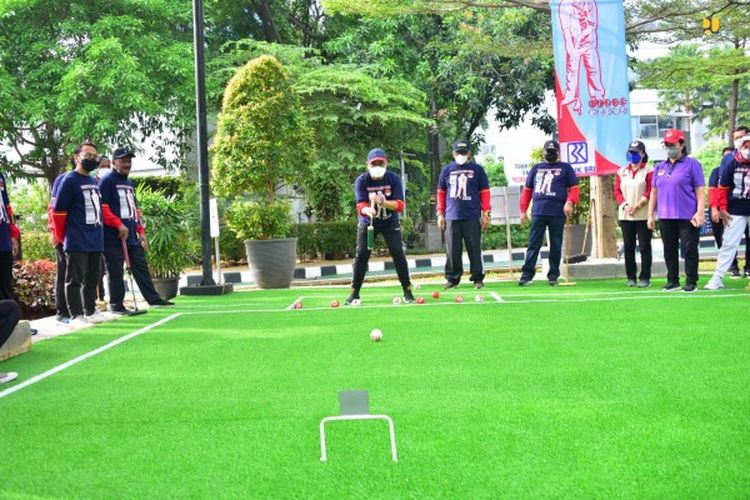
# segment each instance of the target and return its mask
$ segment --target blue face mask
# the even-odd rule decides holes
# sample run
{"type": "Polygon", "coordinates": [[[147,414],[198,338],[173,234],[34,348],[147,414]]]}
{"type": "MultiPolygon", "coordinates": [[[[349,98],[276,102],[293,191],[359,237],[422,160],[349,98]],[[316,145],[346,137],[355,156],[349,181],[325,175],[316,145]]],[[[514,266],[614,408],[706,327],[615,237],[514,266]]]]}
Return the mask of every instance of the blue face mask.
{"type": "Polygon", "coordinates": [[[642,159],[643,158],[641,154],[636,152],[628,152],[626,156],[627,157],[627,161],[631,164],[637,165],[641,163],[642,159]]]}

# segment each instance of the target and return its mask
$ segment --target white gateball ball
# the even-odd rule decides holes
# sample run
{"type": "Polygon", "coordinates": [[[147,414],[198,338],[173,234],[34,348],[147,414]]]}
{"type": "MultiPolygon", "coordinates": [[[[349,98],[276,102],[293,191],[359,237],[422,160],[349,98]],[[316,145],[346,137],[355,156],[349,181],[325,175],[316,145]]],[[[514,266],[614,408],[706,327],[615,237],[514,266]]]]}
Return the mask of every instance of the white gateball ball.
{"type": "Polygon", "coordinates": [[[353,299],[351,303],[352,306],[359,306],[361,304],[361,300],[359,299],[353,299]]]}
{"type": "Polygon", "coordinates": [[[475,297],[475,301],[478,303],[480,303],[484,301],[484,297],[481,295],[476,295],[475,297]]]}
{"type": "Polygon", "coordinates": [[[394,305],[400,305],[402,303],[402,299],[399,297],[394,297],[393,302],[394,305]]]}
{"type": "Polygon", "coordinates": [[[381,330],[376,328],[371,331],[370,336],[371,340],[377,342],[381,340],[382,340],[383,334],[381,330]]]}

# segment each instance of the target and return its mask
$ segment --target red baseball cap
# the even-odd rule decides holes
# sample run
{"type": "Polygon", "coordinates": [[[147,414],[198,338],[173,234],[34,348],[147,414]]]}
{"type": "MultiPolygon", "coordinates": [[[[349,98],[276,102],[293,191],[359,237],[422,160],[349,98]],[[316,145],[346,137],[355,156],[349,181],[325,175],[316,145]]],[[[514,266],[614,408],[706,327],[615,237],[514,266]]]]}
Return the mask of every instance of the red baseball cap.
{"type": "Polygon", "coordinates": [[[665,133],[663,138],[663,142],[668,143],[674,144],[681,141],[684,142],[685,137],[683,132],[677,129],[668,129],[665,133]]]}

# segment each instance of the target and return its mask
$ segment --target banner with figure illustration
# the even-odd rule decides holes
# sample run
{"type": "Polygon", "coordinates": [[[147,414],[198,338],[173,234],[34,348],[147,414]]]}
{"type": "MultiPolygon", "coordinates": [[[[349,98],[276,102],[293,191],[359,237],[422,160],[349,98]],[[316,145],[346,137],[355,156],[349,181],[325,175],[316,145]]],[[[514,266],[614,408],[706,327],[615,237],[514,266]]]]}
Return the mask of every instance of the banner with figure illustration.
{"type": "Polygon", "coordinates": [[[557,97],[559,140],[561,148],[561,159],[571,164],[579,176],[602,175],[613,174],[625,161],[624,156],[631,138],[631,128],[627,60],[626,61],[623,0],[550,0],[555,66],[555,87],[557,97]]]}

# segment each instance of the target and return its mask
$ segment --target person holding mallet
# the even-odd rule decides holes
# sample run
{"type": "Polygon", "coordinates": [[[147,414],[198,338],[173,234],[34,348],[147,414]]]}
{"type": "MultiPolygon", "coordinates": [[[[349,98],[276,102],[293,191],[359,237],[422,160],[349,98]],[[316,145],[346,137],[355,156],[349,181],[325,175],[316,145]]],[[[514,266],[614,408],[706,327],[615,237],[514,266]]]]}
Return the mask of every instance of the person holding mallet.
{"type": "Polygon", "coordinates": [[[387,170],[387,155],[383,149],[377,148],[370,151],[367,158],[367,172],[362,173],[355,181],[354,186],[357,213],[359,220],[356,251],[353,267],[353,276],[350,293],[345,302],[348,306],[360,300],[360,292],[366,272],[375,237],[382,233],[393,260],[403,291],[403,301],[409,303],[414,302],[407,262],[405,254],[399,217],[405,207],[402,182],[399,176],[387,170]]]}

